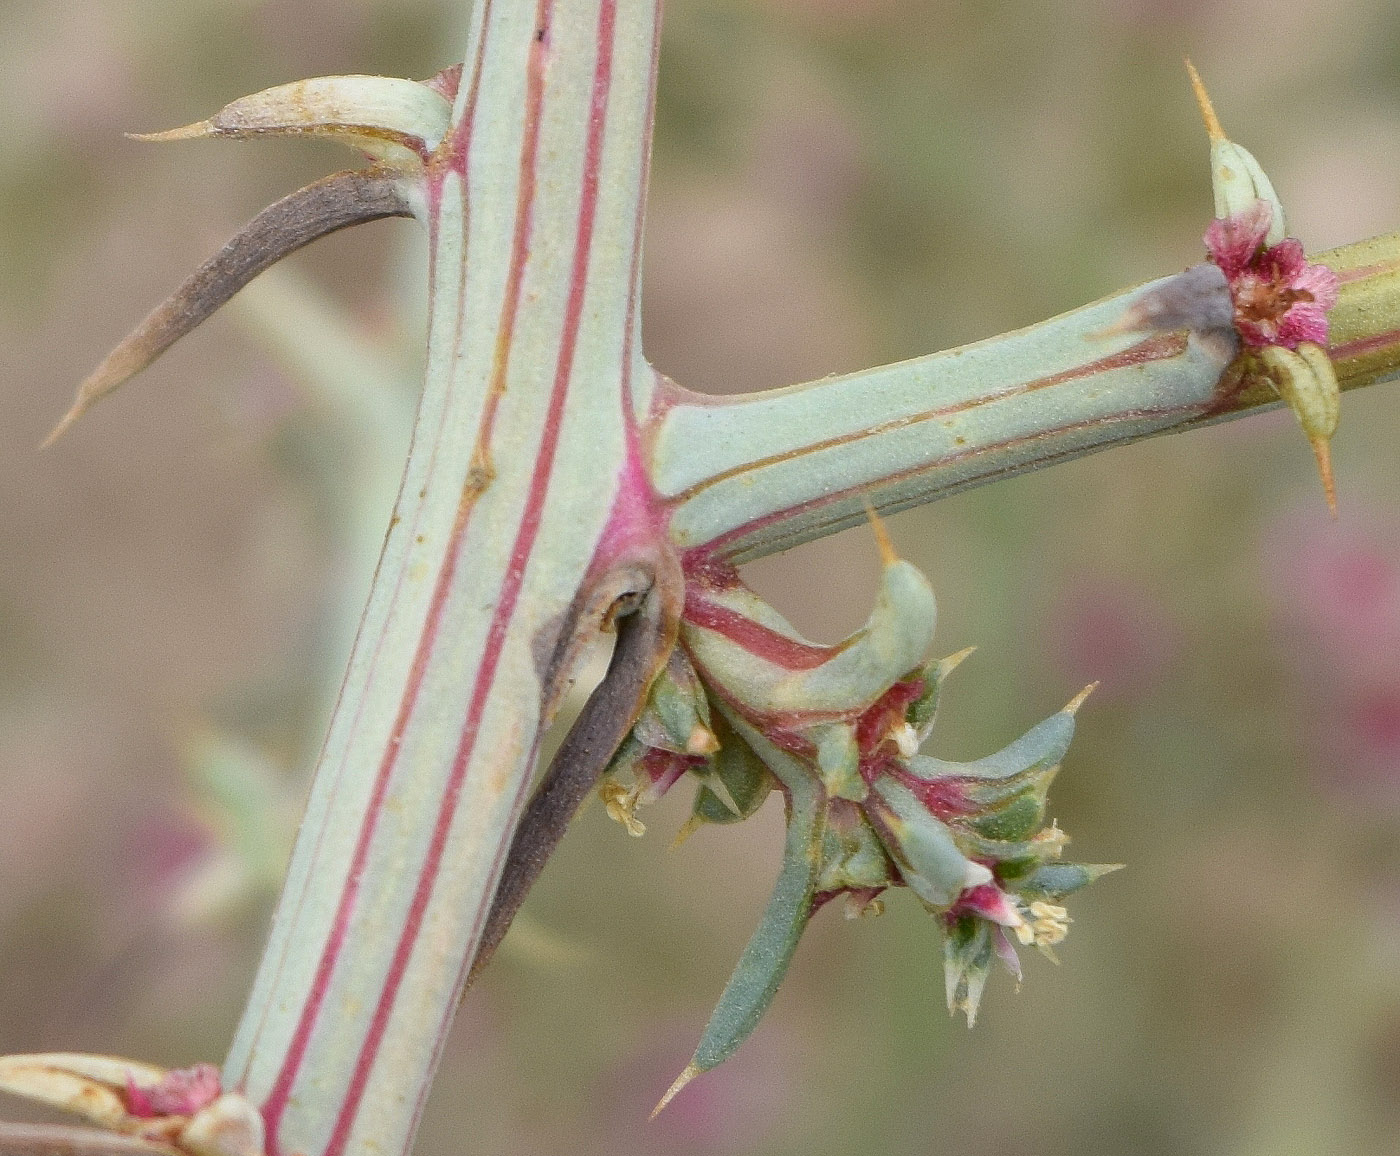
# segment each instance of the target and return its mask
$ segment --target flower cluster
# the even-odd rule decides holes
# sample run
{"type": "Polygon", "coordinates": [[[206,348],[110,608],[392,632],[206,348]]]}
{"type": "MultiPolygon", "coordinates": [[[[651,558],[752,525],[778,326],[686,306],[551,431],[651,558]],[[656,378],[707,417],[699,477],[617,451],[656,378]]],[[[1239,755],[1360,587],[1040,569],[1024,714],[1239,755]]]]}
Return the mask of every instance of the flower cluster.
{"type": "Polygon", "coordinates": [[[1313,449],[1329,508],[1337,512],[1330,458],[1330,441],[1339,424],[1340,386],[1327,349],[1330,310],[1338,300],[1339,279],[1326,265],[1307,262],[1302,242],[1287,235],[1284,210],[1269,178],[1249,151],[1226,136],[1198,74],[1187,64],[1211,145],[1211,173],[1216,215],[1203,236],[1209,259],[1225,275],[1232,309],[1232,327],[1244,346],[1232,376],[1241,382],[1265,378],[1293,411],[1313,449]]]}
{"type": "Polygon", "coordinates": [[[997,754],[970,763],[949,762],[918,753],[933,728],[943,682],[970,651],[927,662],[936,613],[932,590],[916,567],[895,558],[888,544],[877,605],[862,630],[834,647],[810,644],[727,569],[712,566],[690,576],[680,647],[655,683],[642,716],[605,776],[601,791],[611,814],[636,834],[642,829],[634,813],[688,773],[700,781],[692,815],[682,836],[705,824],[734,822],[753,813],[775,786],[785,797],[788,830],[783,867],[764,918],[724,992],[691,1064],[671,1092],[734,1052],[768,1005],[812,914],[834,899],[843,898],[848,916],[880,913],[882,892],[907,886],[943,926],[948,1007],[974,1021],[989,971],[997,959],[1020,981],[1017,945],[1036,946],[1050,956],[1069,928],[1063,898],[1112,868],[1062,862],[1066,834],[1046,819],[1047,793],[1074,731],[1074,714],[1087,692],[997,754]]]}

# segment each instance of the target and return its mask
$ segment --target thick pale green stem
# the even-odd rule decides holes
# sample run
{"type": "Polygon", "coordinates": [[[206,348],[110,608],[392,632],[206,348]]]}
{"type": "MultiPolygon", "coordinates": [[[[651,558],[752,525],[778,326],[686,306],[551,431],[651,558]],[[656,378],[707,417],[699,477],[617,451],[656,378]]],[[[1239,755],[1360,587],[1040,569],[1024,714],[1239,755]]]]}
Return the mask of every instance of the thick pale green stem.
{"type": "MultiPolygon", "coordinates": [[[[478,0],[450,132],[428,161],[418,204],[432,235],[432,296],[427,377],[402,490],[315,782],[267,953],[224,1071],[260,1108],[268,1126],[268,1156],[405,1153],[528,793],[539,739],[577,646],[613,608],[673,566],[666,544],[741,560],[825,533],[863,516],[866,499],[897,509],[994,477],[1266,403],[1270,399],[1220,385],[1237,345],[1231,332],[1128,334],[1116,330],[1135,292],[967,349],[759,397],[709,402],[674,391],[652,412],[652,375],[638,348],[637,275],[660,0],[478,0]]],[[[1335,323],[1343,381],[1377,380],[1397,364],[1397,245],[1378,243],[1332,261],[1350,277],[1335,323]]]]}
{"type": "MultiPolygon", "coordinates": [[[[1230,393],[1220,380],[1235,348],[1221,333],[1110,333],[1148,285],[1011,334],[928,357],[773,392],[722,400],[681,397],[664,415],[656,437],[652,476],[661,495],[673,504],[672,537],[678,546],[747,561],[862,521],[867,500],[883,511],[899,510],[985,482],[1118,444],[1279,404],[1266,384],[1230,393]]],[[[1333,350],[1344,389],[1388,379],[1400,369],[1400,234],[1319,255],[1343,276],[1342,298],[1333,312],[1333,350]]]]}
{"type": "Polygon", "coordinates": [[[567,668],[574,633],[593,629],[612,600],[647,578],[604,538],[627,471],[630,406],[651,377],[636,372],[635,281],[658,14],[655,0],[479,0],[452,130],[429,166],[424,213],[432,233],[433,291],[427,377],[405,478],[346,680],[321,759],[267,952],[225,1068],[226,1079],[262,1106],[269,1127],[268,1156],[406,1152],[530,779],[540,732],[567,668]]]}

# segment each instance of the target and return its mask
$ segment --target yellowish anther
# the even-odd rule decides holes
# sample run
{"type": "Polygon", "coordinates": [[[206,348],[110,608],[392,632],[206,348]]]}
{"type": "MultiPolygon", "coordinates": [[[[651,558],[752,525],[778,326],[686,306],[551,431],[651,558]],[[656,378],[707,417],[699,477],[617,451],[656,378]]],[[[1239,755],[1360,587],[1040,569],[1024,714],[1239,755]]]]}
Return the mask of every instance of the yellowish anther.
{"type": "Polygon", "coordinates": [[[875,509],[872,503],[867,499],[865,503],[866,510],[881,558],[882,564],[889,567],[900,559],[894,548],[883,521],[875,509]]]}
{"type": "Polygon", "coordinates": [[[912,758],[918,751],[920,744],[917,731],[908,722],[900,722],[891,727],[890,734],[902,758],[912,758]]]}
{"type": "Polygon", "coordinates": [[[720,744],[714,733],[698,721],[687,738],[686,745],[686,754],[693,756],[704,756],[712,754],[719,750],[720,744]]]}
{"type": "Polygon", "coordinates": [[[1073,698],[1063,709],[1063,713],[1067,713],[1074,715],[1087,699],[1098,687],[1101,684],[1097,681],[1088,685],[1073,698]]]}
{"type": "Polygon", "coordinates": [[[1041,901],[1034,901],[1029,906],[1029,913],[1032,918],[1031,926],[1032,940],[1037,948],[1045,949],[1061,943],[1067,936],[1071,920],[1065,907],[1041,901]]]}
{"type": "Polygon", "coordinates": [[[1212,142],[1226,139],[1212,103],[1199,74],[1188,57],[1185,62],[1196,99],[1208,134],[1212,142]]]}
{"type": "Polygon", "coordinates": [[[883,900],[877,897],[862,901],[856,894],[847,893],[844,900],[844,915],[846,919],[851,920],[863,918],[876,918],[884,914],[885,908],[883,900]]]}
{"type": "Polygon", "coordinates": [[[605,805],[609,817],[625,827],[629,835],[637,837],[644,835],[646,828],[636,817],[635,811],[638,804],[639,793],[636,788],[628,789],[613,779],[606,779],[599,785],[599,794],[605,805]]]}
{"type": "Polygon", "coordinates": [[[212,120],[205,120],[169,130],[151,133],[129,133],[125,134],[128,139],[149,143],[160,143],[184,141],[208,138],[219,134],[219,129],[212,120]]]}
{"type": "Polygon", "coordinates": [[[688,1083],[702,1072],[693,1062],[681,1073],[666,1092],[653,1110],[649,1118],[653,1120],[688,1083]]]}

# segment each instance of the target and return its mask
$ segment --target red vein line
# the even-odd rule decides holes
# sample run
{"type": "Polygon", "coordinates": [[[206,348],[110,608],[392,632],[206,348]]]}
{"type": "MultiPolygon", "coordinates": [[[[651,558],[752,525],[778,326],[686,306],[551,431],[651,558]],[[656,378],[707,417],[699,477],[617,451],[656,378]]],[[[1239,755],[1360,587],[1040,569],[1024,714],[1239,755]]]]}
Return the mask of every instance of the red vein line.
{"type": "Polygon", "coordinates": [[[1400,261],[1387,261],[1365,265],[1358,266],[1348,269],[1335,271],[1340,285],[1393,273],[1400,269],[1400,261]]]}
{"type": "MultiPolygon", "coordinates": [[[[634,450],[637,436],[631,390],[632,352],[634,347],[642,241],[646,202],[646,188],[650,164],[655,108],[655,85],[659,55],[662,0],[656,0],[653,22],[649,80],[650,89],[645,120],[644,141],[640,163],[640,178],[629,279],[629,292],[622,358],[622,389],[624,426],[630,447],[634,450]]],[[[434,1067],[444,1048],[452,1017],[446,1017],[440,1026],[433,1045],[434,1067]]],[[[418,1095],[413,1115],[414,1131],[423,1112],[430,1088],[425,1082],[418,1095]]],[[[468,953],[461,963],[453,990],[459,990],[463,987],[473,961],[472,954],[468,953]]],[[[523,806],[530,784],[528,780],[522,783],[516,802],[516,810],[523,806]]],[[[536,759],[542,735],[537,735],[529,756],[531,764],[536,759]]],[[[472,937],[479,933],[480,919],[472,937]]],[[[501,859],[498,853],[496,870],[501,859]]]]}
{"type": "MultiPolygon", "coordinates": [[[[281,1068],[263,1104],[269,1156],[279,1156],[277,1131],[310,1044],[310,1040],[331,985],[333,973],[348,934],[370,848],[409,718],[418,695],[456,569],[460,543],[476,494],[464,490],[443,567],[439,575],[396,719],[384,750],[331,929],[281,1068]]],[[[483,14],[483,24],[468,106],[464,112],[462,133],[453,137],[453,157],[460,162],[465,210],[467,194],[465,160],[474,117],[490,17],[490,0],[483,14]]],[[[538,116],[532,124],[535,140],[527,139],[522,151],[530,157],[531,188],[522,188],[519,198],[513,260],[522,266],[528,251],[533,195],[533,155],[538,136],[538,116]]],[[[503,325],[513,325],[521,285],[516,277],[514,301],[508,296],[503,308],[503,325]]],[[[459,308],[454,346],[459,343],[463,310],[459,308]]],[[[489,404],[484,423],[488,431],[495,407],[489,404]]],[[[384,640],[381,633],[375,657],[384,640]]],[[[492,403],[499,395],[493,390],[492,403]]]]}
{"type": "MultiPolygon", "coordinates": [[[[603,0],[599,12],[598,43],[584,166],[584,179],[564,326],[544,432],[522,518],[480,664],[466,720],[427,853],[400,938],[329,1141],[324,1156],[339,1156],[344,1150],[429,903],[496,672],[538,531],[559,441],[587,285],[587,269],[596,214],[603,133],[611,74],[616,0],[603,0]]],[[[532,74],[530,117],[536,146],[543,91],[536,93],[532,74]]],[[[538,0],[537,27],[547,27],[554,0],[538,0]]],[[[533,167],[536,149],[529,156],[533,167]]]]}
{"type": "Polygon", "coordinates": [[[1365,355],[1392,348],[1400,343],[1400,330],[1391,330],[1331,346],[1329,353],[1334,361],[1340,361],[1365,355]]]}
{"type": "Polygon", "coordinates": [[[986,404],[1060,385],[1099,373],[1179,356],[1187,348],[1187,337],[1181,333],[1171,333],[1148,338],[1120,352],[1050,375],[1007,387],[1001,390],[930,410],[890,419],[876,425],[748,462],[717,473],[690,486],[669,499],[673,503],[681,503],[717,484],[767,467],[925,422],[966,412],[986,404]]]}
{"type": "MultiPolygon", "coordinates": [[[[465,304],[466,254],[469,238],[467,196],[469,147],[474,127],[489,22],[493,0],[485,0],[482,18],[482,35],[478,44],[467,100],[461,121],[445,138],[443,150],[460,174],[463,191],[463,257],[459,268],[457,300],[465,304]]],[[[281,1069],[263,1107],[270,1156],[276,1156],[276,1134],[296,1071],[304,1058],[314,1021],[329,984],[330,972],[326,956],[322,958],[307,1004],[315,1006],[308,1018],[304,1009],[281,1069]]],[[[441,175],[430,173],[429,255],[428,284],[437,283],[441,175]]],[[[365,679],[372,680],[392,625],[393,613],[391,608],[374,642],[365,679]]],[[[434,436],[423,485],[430,485],[436,471],[440,436],[434,436]]],[[[390,605],[395,606],[412,558],[406,556],[396,575],[390,605]]],[[[459,308],[454,319],[452,349],[460,350],[465,309],[459,308]]],[[[364,701],[357,703],[346,740],[350,741],[359,730],[364,701]]],[[[416,533],[423,511],[422,503],[417,504],[406,531],[410,537],[416,533]]],[[[449,415],[450,388],[437,423],[438,435],[449,415]]],[[[304,888],[289,922],[297,924],[307,893],[304,888]]],[[[312,863],[318,862],[325,829],[318,833],[312,863]]],[[[428,345],[432,346],[435,311],[429,311],[428,345]]],[[[396,506],[402,503],[404,490],[402,482],[396,506]]],[[[344,768],[343,760],[336,774],[337,785],[344,768]]],[[[416,426],[411,437],[416,441],[420,434],[416,426]]],[[[377,584],[380,578],[378,565],[373,580],[377,584]]],[[[239,1083],[248,1077],[246,1067],[239,1083]]],[[[285,957],[278,965],[279,978],[285,957]]],[[[348,670],[341,691],[349,680],[348,670]]],[[[261,1037],[261,1025],[254,1039],[261,1037]]],[[[268,988],[275,988],[277,979],[268,988]]]]}
{"type": "Polygon", "coordinates": [[[686,623],[715,632],[741,648],[772,664],[791,670],[810,670],[822,665],[844,649],[844,644],[833,647],[822,647],[791,638],[769,628],[738,612],[696,596],[693,592],[687,592],[684,616],[686,623]]]}
{"type": "MultiPolygon", "coordinates": [[[[940,471],[962,462],[1054,437],[1077,433],[1131,421],[1177,417],[1188,420],[1208,412],[1208,407],[1194,405],[1182,407],[1145,407],[1101,417],[1083,420],[959,452],[858,485],[831,492],[761,516],[687,549],[684,566],[688,574],[709,557],[727,558],[739,553],[734,547],[746,537],[775,524],[794,520],[808,513],[835,504],[874,497],[878,490],[940,471]]],[[[940,497],[1004,475],[1011,475],[1087,454],[1095,447],[1076,446],[1038,460],[1033,466],[1027,465],[1009,471],[1004,467],[959,483],[955,488],[940,492],[940,497]]],[[[882,513],[893,513],[928,500],[926,495],[913,495],[906,503],[893,505],[876,504],[882,513]]],[[[850,517],[852,525],[863,516],[858,508],[819,525],[829,529],[850,517]]]]}

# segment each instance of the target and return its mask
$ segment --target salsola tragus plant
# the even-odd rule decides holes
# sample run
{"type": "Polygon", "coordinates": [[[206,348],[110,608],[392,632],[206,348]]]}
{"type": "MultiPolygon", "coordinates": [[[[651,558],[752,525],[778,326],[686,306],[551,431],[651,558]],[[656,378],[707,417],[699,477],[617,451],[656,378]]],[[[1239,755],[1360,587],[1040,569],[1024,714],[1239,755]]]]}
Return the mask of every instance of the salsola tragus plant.
{"type": "Polygon", "coordinates": [[[884,543],[882,588],[866,626],[837,647],[811,645],[741,583],[735,565],[868,519],[960,489],[1123,442],[1288,403],[1311,442],[1331,498],[1329,454],[1341,390],[1389,378],[1400,363],[1400,234],[1310,258],[1288,233],[1282,203],[1254,157],[1224,134],[1200,87],[1215,195],[1202,264],[1034,327],[958,350],[761,395],[720,400],[692,395],[648,366],[639,344],[638,275],[660,12],[657,0],[474,0],[465,61],[425,81],[333,76],[268,90],[155,140],[321,134],[355,146],[369,163],[315,183],[268,208],[158,309],[87,380],[60,431],[282,256],[328,232],[382,216],[416,216],[429,231],[431,295],[427,373],[405,477],[337,710],[322,755],[265,957],[225,1064],[172,1071],[112,1057],[49,1054],[0,1059],[0,1087],[81,1112],[95,1128],[6,1128],[5,1150],[309,1156],[406,1152],[459,994],[488,958],[580,801],[597,786],[615,817],[638,832],[637,808],[686,777],[697,783],[692,825],[743,819],[776,788],[784,796],[788,834],[774,895],[676,1089],[738,1048],[770,1001],[811,913],[832,899],[870,913],[887,887],[908,886],[943,925],[948,1003],[973,1018],[995,966],[1020,976],[1019,947],[1053,951],[1070,924],[1064,898],[1109,868],[1064,861],[1065,835],[1047,818],[1047,790],[1069,743],[1081,696],[1000,753],[961,765],[921,755],[943,682],[961,657],[931,658],[935,603],[927,581],[884,543]],[[540,739],[584,653],[611,634],[610,669],[532,793],[540,739]]]}

